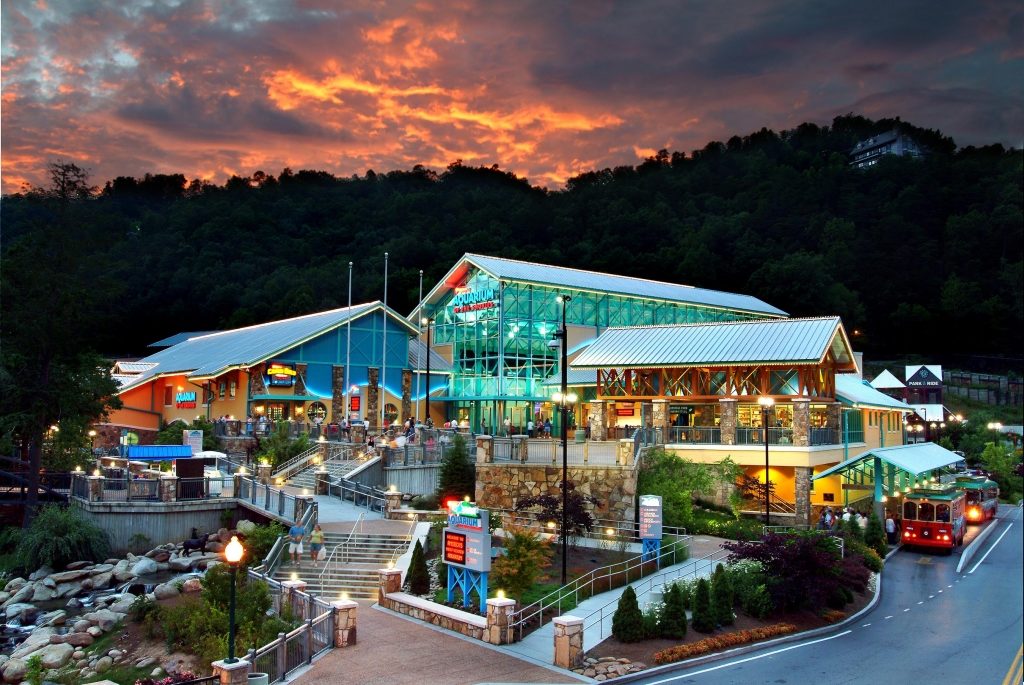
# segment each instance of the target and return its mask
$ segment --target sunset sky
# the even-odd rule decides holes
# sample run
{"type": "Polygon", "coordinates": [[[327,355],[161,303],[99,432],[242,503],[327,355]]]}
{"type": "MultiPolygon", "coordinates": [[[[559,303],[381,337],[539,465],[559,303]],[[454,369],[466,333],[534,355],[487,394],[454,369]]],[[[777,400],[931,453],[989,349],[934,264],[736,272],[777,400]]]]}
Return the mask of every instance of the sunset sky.
{"type": "Polygon", "coordinates": [[[959,145],[999,143],[1020,148],[1024,139],[1024,7],[1020,1],[705,0],[560,1],[556,0],[286,1],[3,0],[2,7],[2,190],[16,192],[24,182],[42,183],[45,164],[60,158],[87,167],[97,185],[115,176],[178,172],[220,183],[232,175],[309,168],[347,175],[425,165],[439,171],[458,158],[471,165],[497,165],[552,189],[581,171],[638,162],[660,148],[688,151],[766,126],[780,131],[808,120],[825,126],[836,114],[857,113],[873,118],[893,116],[952,135],[959,145]]]}

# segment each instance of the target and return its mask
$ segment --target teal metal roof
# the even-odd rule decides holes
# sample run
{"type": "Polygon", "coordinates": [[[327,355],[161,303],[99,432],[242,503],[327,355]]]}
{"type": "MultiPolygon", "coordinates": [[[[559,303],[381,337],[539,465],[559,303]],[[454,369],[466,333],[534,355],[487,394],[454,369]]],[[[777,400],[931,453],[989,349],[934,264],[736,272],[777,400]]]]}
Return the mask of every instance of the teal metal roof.
{"type": "Polygon", "coordinates": [[[961,456],[938,445],[931,442],[872,449],[859,454],[828,469],[814,476],[811,480],[817,480],[840,472],[847,471],[863,462],[876,457],[916,477],[963,460],[961,456]]]}
{"type": "Polygon", "coordinates": [[[819,363],[831,348],[839,363],[855,367],[850,346],[839,317],[784,319],[620,328],[607,329],[569,365],[571,369],[654,368],[751,364],[776,364],[819,363]]]}
{"type": "MultiPolygon", "coordinates": [[[[183,373],[191,377],[213,377],[233,367],[252,366],[362,316],[385,307],[378,301],[322,312],[194,337],[138,361],[156,364],[123,384],[121,392],[160,375],[183,373]]],[[[418,331],[405,318],[388,308],[389,316],[414,334],[418,331]]]]}
{"type": "MultiPolygon", "coordinates": [[[[592,387],[597,385],[597,375],[595,370],[589,369],[578,369],[572,368],[571,362],[567,374],[567,385],[575,387],[583,386],[592,387]]],[[[549,386],[560,387],[561,383],[561,373],[557,371],[542,382],[542,386],[549,386]]]]}
{"type": "Polygon", "coordinates": [[[128,445],[128,451],[127,458],[131,460],[159,460],[170,459],[191,458],[193,454],[191,445],[128,445]]]}
{"type": "Polygon", "coordinates": [[[858,408],[885,409],[909,412],[914,411],[913,407],[900,400],[891,397],[879,391],[867,381],[854,374],[837,374],[835,378],[837,398],[844,404],[858,408]]]}
{"type": "MultiPolygon", "coordinates": [[[[513,281],[599,293],[610,293],[641,298],[727,309],[759,315],[785,317],[787,313],[752,296],[637,278],[467,253],[427,295],[423,302],[428,302],[451,287],[451,279],[465,268],[466,263],[472,264],[500,280],[513,281]]],[[[423,304],[419,304],[413,313],[419,313],[423,304]]]]}

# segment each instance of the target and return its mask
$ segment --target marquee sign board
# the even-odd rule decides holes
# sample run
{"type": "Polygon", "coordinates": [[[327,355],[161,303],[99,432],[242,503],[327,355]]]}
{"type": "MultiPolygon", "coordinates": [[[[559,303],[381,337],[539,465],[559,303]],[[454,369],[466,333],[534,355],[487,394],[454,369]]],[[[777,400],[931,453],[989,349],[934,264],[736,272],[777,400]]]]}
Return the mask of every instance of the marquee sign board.
{"type": "Polygon", "coordinates": [[[489,512],[478,508],[470,502],[461,502],[450,506],[448,525],[443,531],[443,557],[444,563],[466,569],[484,573],[489,572],[491,560],[491,537],[489,529],[489,512]]]}
{"type": "Polygon", "coordinates": [[[662,497],[654,495],[641,495],[639,503],[639,526],[641,539],[655,539],[660,540],[662,536],[662,497]]]}

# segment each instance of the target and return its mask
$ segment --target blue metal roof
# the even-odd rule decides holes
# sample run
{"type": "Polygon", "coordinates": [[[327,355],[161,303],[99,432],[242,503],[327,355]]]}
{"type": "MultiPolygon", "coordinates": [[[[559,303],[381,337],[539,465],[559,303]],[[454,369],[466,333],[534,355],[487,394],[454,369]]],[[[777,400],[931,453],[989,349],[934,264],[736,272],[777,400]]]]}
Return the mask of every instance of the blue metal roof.
{"type": "Polygon", "coordinates": [[[859,454],[828,469],[812,477],[812,480],[818,480],[834,474],[848,471],[866,460],[876,457],[914,476],[926,475],[935,470],[961,461],[963,457],[936,444],[928,442],[872,449],[859,454]]]}
{"type": "Polygon", "coordinates": [[[192,445],[129,445],[127,457],[130,460],[161,460],[185,458],[192,458],[192,445]]]}
{"type": "MultiPolygon", "coordinates": [[[[422,371],[426,371],[427,351],[427,347],[425,343],[417,338],[410,339],[409,346],[408,359],[409,367],[415,370],[422,371]]],[[[452,370],[452,364],[432,348],[430,350],[430,368],[431,374],[438,373],[450,373],[452,370]]]]}
{"type": "MultiPolygon", "coordinates": [[[[252,366],[346,323],[383,307],[382,303],[378,301],[323,312],[195,337],[149,356],[138,361],[156,363],[153,367],[128,380],[121,390],[138,385],[160,375],[183,373],[196,378],[213,377],[231,368],[252,366]]],[[[387,313],[411,332],[416,333],[415,329],[405,318],[388,308],[387,313]]]]}
{"type": "MultiPolygon", "coordinates": [[[[567,386],[580,387],[595,387],[597,384],[597,375],[595,370],[591,369],[578,369],[572,368],[571,362],[567,374],[567,386]]],[[[542,382],[543,386],[552,387],[560,387],[561,383],[561,374],[557,370],[542,382]]]]}
{"type": "Polygon", "coordinates": [[[867,381],[854,374],[837,374],[835,378],[837,398],[844,404],[858,408],[887,409],[910,412],[914,409],[904,402],[886,395],[875,388],[867,381]]]}
{"type": "Polygon", "coordinates": [[[633,368],[654,368],[751,364],[781,364],[820,363],[831,348],[838,362],[856,369],[848,340],[838,317],[785,319],[620,328],[608,328],[570,364],[570,368],[585,369],[633,368]]]}
{"type": "Polygon", "coordinates": [[[181,332],[150,344],[146,347],[155,348],[163,348],[170,347],[193,337],[197,337],[218,332],[219,331],[198,331],[196,332],[181,332]]]}

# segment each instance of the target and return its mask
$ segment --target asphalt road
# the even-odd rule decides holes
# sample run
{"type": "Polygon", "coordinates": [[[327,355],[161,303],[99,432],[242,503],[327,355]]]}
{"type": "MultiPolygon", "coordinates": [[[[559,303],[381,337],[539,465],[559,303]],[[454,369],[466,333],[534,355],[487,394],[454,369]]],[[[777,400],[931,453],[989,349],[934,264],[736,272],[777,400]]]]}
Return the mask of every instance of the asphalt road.
{"type": "MultiPolygon", "coordinates": [[[[1024,641],[1024,579],[1024,525],[1020,507],[1002,505],[997,519],[989,524],[997,527],[958,576],[956,570],[961,551],[945,557],[926,552],[900,550],[885,566],[881,597],[873,609],[854,623],[827,634],[751,652],[729,659],[693,667],[662,671],[630,682],[649,685],[718,684],[740,684],[869,683],[873,685],[944,682],[1004,685],[1014,682],[1009,671],[1019,672],[1019,651],[1024,641]]],[[[963,550],[981,529],[971,526],[963,550]]]]}

